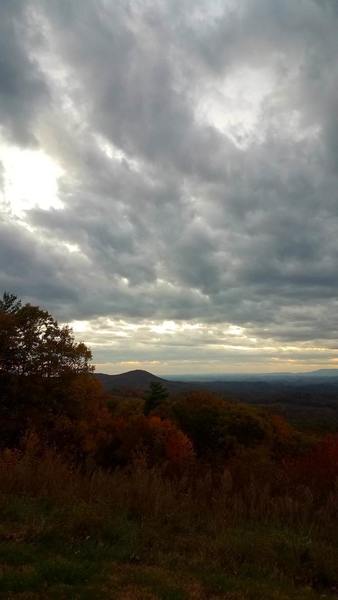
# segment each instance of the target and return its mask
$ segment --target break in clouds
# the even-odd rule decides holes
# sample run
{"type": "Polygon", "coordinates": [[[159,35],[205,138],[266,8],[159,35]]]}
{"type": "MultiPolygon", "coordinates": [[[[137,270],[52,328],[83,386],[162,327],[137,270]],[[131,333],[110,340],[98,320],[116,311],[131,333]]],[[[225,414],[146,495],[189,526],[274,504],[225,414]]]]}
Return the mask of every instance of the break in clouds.
{"type": "Polygon", "coordinates": [[[335,0],[242,0],[95,0],[2,0],[0,6],[0,286],[28,301],[47,307],[60,321],[73,323],[76,333],[92,347],[99,370],[117,372],[138,366],[160,373],[305,369],[322,365],[335,366],[338,331],[337,293],[338,223],[338,12],[335,0]]]}

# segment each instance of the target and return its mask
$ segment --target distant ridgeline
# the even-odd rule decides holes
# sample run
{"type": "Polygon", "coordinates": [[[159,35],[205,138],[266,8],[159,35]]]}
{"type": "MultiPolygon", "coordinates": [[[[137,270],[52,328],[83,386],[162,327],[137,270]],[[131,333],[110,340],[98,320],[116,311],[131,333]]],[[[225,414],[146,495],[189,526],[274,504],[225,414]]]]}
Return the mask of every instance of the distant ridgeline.
{"type": "Polygon", "coordinates": [[[141,394],[149,387],[150,382],[159,382],[163,384],[171,395],[197,390],[205,390],[215,393],[228,400],[247,403],[267,407],[284,416],[292,423],[301,429],[318,431],[338,431],[338,370],[332,369],[323,370],[297,374],[282,374],[278,373],[263,375],[220,375],[218,380],[214,375],[208,380],[207,374],[203,380],[192,379],[190,382],[185,376],[183,380],[167,380],[142,370],[135,370],[117,375],[111,375],[99,373],[95,375],[107,390],[116,394],[120,392],[125,395],[129,392],[141,394]]]}

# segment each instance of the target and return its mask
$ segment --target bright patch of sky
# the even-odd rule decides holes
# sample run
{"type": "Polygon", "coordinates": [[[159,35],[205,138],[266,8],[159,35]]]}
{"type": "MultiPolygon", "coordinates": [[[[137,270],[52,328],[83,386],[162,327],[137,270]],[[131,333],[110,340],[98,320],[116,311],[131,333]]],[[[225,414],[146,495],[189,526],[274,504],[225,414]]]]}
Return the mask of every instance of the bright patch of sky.
{"type": "Polygon", "coordinates": [[[3,167],[3,182],[4,188],[3,193],[5,202],[14,216],[22,217],[25,212],[33,208],[49,209],[54,208],[59,209],[64,206],[58,195],[58,179],[63,172],[60,166],[42,150],[23,149],[15,146],[11,146],[3,144],[0,145],[0,161],[3,167]]]}
{"type": "Polygon", "coordinates": [[[241,68],[237,69],[225,78],[223,82],[219,82],[212,85],[204,91],[197,104],[196,113],[197,119],[208,123],[230,138],[239,147],[245,147],[258,137],[257,129],[264,102],[274,87],[274,75],[272,71],[264,69],[241,68]]]}
{"type": "Polygon", "coordinates": [[[130,322],[99,317],[93,320],[73,321],[71,326],[77,339],[86,341],[93,352],[94,361],[99,372],[116,373],[131,369],[139,369],[154,370],[157,374],[170,375],[192,373],[230,373],[255,372],[275,372],[288,370],[303,371],[323,365],[335,366],[337,361],[334,349],[329,350],[314,346],[309,342],[296,345],[282,345],[268,339],[265,343],[252,337],[245,328],[229,324],[216,324],[212,326],[206,324],[177,321],[130,322]],[[186,359],[187,353],[191,359],[186,359]]]}

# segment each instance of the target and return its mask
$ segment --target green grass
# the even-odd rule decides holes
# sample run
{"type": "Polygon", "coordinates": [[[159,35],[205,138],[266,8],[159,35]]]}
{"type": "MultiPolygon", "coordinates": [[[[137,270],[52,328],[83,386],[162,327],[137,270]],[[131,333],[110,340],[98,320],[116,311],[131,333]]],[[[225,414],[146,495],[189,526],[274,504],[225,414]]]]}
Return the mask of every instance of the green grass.
{"type": "Polygon", "coordinates": [[[313,538],[304,531],[265,524],[249,523],[226,528],[211,537],[207,527],[174,527],[169,518],[161,530],[153,519],[130,518],[127,513],[104,510],[93,503],[59,504],[49,499],[10,495],[1,495],[0,500],[1,521],[0,544],[0,598],[96,598],[181,600],[215,598],[235,600],[309,600],[337,598],[335,587],[338,582],[338,546],[313,538]]]}

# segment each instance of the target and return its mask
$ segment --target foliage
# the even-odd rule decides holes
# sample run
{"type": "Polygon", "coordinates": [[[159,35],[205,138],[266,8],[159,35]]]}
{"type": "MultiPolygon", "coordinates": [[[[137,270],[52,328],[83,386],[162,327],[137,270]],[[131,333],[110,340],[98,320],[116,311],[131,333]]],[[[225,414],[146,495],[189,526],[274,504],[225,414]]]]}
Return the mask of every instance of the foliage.
{"type": "Polygon", "coordinates": [[[92,354],[83,343],[76,343],[72,335],[71,329],[66,326],[60,327],[57,322],[48,312],[29,304],[22,305],[20,301],[13,295],[5,293],[0,303],[0,374],[26,376],[40,376],[46,378],[60,377],[69,374],[89,373],[93,369],[88,365],[92,354]]]}
{"type": "Polygon", "coordinates": [[[56,414],[50,413],[39,420],[35,419],[31,421],[31,429],[37,436],[42,447],[48,446],[56,448],[71,460],[79,462],[91,457],[93,458],[101,447],[107,444],[111,434],[111,424],[112,418],[107,405],[108,396],[99,382],[92,377],[85,375],[78,375],[69,382],[66,392],[68,397],[63,400],[64,408],[56,414]]]}
{"type": "Polygon", "coordinates": [[[282,450],[286,453],[297,444],[297,436],[292,427],[287,424],[283,418],[275,415],[270,415],[251,406],[226,401],[215,395],[204,391],[200,392],[193,391],[180,397],[174,404],[172,410],[174,417],[182,429],[192,440],[198,456],[214,463],[219,462],[223,464],[224,460],[234,455],[241,448],[252,448],[264,445],[272,454],[282,450]]]}
{"type": "Polygon", "coordinates": [[[150,466],[157,464],[166,464],[173,468],[181,468],[187,465],[193,460],[194,454],[192,444],[186,435],[172,422],[156,416],[141,416],[128,419],[121,417],[114,418],[111,423],[109,443],[99,451],[98,461],[106,466],[127,465],[139,460],[150,466]]]}
{"type": "Polygon", "coordinates": [[[150,383],[150,388],[145,397],[144,411],[144,415],[147,416],[153,411],[159,407],[167,400],[168,396],[168,392],[162,383],[154,381],[150,383]]]}
{"type": "Polygon", "coordinates": [[[91,352],[83,343],[78,343],[74,340],[70,327],[60,327],[57,322],[48,312],[29,304],[24,305],[13,295],[5,293],[0,303],[0,418],[1,444],[9,446],[18,444],[20,439],[30,427],[41,429],[58,415],[74,413],[76,402],[73,392],[74,379],[82,378],[90,386],[92,367],[90,366],[91,352]]]}
{"type": "Polygon", "coordinates": [[[337,493],[330,497],[323,497],[317,507],[313,502],[310,494],[295,487],[276,493],[250,482],[241,490],[231,486],[227,475],[215,483],[211,473],[205,472],[203,477],[168,478],[159,468],[148,468],[139,462],[134,468],[107,472],[77,469],[67,464],[50,450],[39,456],[31,449],[24,453],[9,451],[0,454],[0,503],[1,525],[0,556],[1,565],[0,593],[5,599],[20,596],[31,598],[97,598],[166,600],[170,599],[199,600],[214,598],[229,600],[314,600],[335,598],[338,581],[338,545],[337,493]]]}
{"type": "Polygon", "coordinates": [[[331,434],[326,436],[318,442],[306,452],[289,460],[284,460],[285,472],[291,481],[309,487],[316,496],[321,495],[326,495],[334,490],[338,482],[338,435],[331,434]]]}

